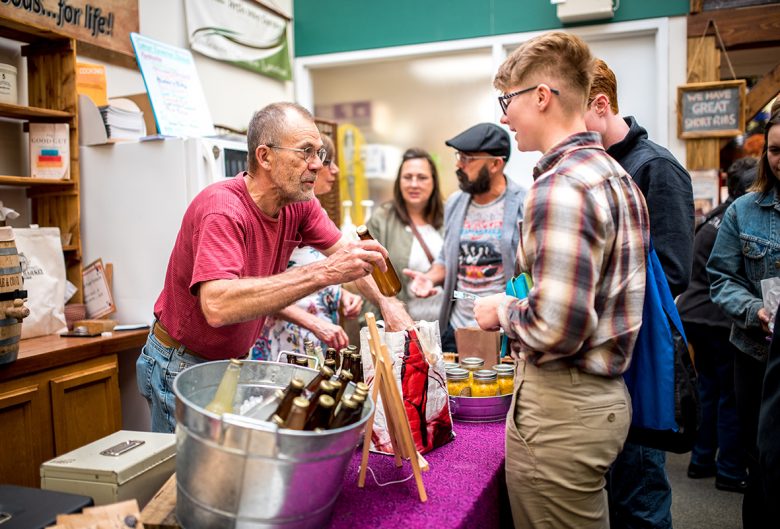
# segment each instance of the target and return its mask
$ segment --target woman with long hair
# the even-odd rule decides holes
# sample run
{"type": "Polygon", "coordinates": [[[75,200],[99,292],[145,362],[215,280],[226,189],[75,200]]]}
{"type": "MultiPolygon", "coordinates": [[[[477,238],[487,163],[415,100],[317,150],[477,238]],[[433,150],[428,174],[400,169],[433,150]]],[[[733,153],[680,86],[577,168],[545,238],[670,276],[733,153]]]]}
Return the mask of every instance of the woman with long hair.
{"type": "MultiPolygon", "coordinates": [[[[438,256],[443,242],[443,205],[437,168],[431,155],[423,149],[410,148],[403,155],[393,187],[393,200],[380,206],[369,220],[367,226],[372,236],[386,248],[392,262],[397,270],[408,269],[426,272],[438,256]]],[[[411,293],[408,286],[408,276],[400,274],[402,289],[397,297],[406,303],[410,314],[414,320],[435,321],[438,317],[442,301],[442,293],[428,298],[418,298],[411,293]]]]}
{"type": "Polygon", "coordinates": [[[780,164],[780,109],[776,104],[765,129],[765,142],[755,182],[749,189],[749,193],[735,200],[725,213],[707,267],[711,282],[711,298],[732,320],[730,341],[739,350],[734,362],[735,392],[740,423],[748,458],[748,477],[742,509],[743,525],[746,529],[763,526],[768,518],[769,501],[763,490],[763,469],[758,460],[757,433],[764,375],[767,363],[770,311],[765,305],[762,294],[762,280],[780,277],[780,164]]]}

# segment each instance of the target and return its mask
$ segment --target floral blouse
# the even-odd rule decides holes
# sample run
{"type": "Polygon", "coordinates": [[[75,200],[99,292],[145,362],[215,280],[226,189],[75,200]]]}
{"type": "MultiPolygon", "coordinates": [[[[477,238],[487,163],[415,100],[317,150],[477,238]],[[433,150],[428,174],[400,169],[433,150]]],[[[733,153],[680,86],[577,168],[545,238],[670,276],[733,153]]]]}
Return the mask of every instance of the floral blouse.
{"type": "MultiPolygon", "coordinates": [[[[324,350],[325,346],[310,330],[270,315],[266,320],[260,334],[251,350],[251,358],[257,360],[266,360],[277,361],[280,351],[289,351],[304,354],[304,340],[310,340],[315,346],[320,345],[324,350]]],[[[324,320],[334,324],[338,324],[338,310],[341,294],[341,285],[331,285],[311,294],[297,301],[295,305],[324,320]]],[[[295,250],[290,258],[288,268],[310,264],[325,258],[323,254],[311,247],[300,247],[295,250]]]]}

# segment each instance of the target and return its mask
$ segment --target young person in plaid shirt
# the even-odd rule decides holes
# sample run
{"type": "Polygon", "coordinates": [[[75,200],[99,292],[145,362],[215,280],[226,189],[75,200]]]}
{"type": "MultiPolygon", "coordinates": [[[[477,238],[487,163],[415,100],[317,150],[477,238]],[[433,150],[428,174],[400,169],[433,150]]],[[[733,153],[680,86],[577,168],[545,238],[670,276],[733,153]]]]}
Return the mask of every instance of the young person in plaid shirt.
{"type": "Polygon", "coordinates": [[[498,97],[505,114],[501,121],[511,127],[520,151],[540,151],[544,153],[534,170],[534,183],[527,198],[517,259],[520,270],[529,273],[535,283],[526,299],[520,300],[500,294],[479,299],[474,307],[477,321],[483,329],[503,328],[509,338],[517,369],[514,400],[506,423],[506,476],[515,527],[555,527],[606,528],[609,524],[604,475],[621,450],[629,429],[631,413],[630,398],[621,374],[627,369],[642,319],[649,237],[648,212],[640,190],[620,165],[607,155],[597,134],[586,131],[584,116],[594,63],[587,45],[578,37],[562,32],[551,32],[530,40],[513,52],[499,69],[493,84],[505,94],[498,97]]]}

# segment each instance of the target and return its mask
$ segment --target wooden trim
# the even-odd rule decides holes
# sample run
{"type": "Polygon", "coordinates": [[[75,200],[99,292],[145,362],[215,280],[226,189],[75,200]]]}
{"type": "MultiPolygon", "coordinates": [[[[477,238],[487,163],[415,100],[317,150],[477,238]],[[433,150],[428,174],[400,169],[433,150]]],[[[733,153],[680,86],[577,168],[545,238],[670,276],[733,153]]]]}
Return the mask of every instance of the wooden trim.
{"type": "Polygon", "coordinates": [[[743,79],[734,81],[708,82],[691,83],[678,86],[677,91],[677,108],[678,138],[692,139],[720,137],[732,137],[741,134],[745,129],[745,105],[746,83],[743,79]],[[736,127],[702,131],[685,131],[683,125],[683,97],[686,92],[693,92],[701,90],[714,90],[720,88],[728,88],[726,89],[738,88],[739,94],[739,109],[736,127]]]}
{"type": "Polygon", "coordinates": [[[99,393],[107,398],[106,407],[107,415],[97,423],[107,425],[109,433],[119,430],[121,426],[121,406],[119,396],[118,361],[117,356],[113,355],[99,360],[78,370],[51,378],[49,382],[51,397],[53,424],[55,454],[60,455],[76,448],[82,446],[81,439],[73,439],[69,433],[77,432],[72,424],[65,424],[55,418],[68,416],[68,406],[73,399],[68,393],[82,389],[98,384],[104,386],[105,390],[99,393]]]}
{"type": "Polygon", "coordinates": [[[74,181],[67,179],[57,179],[35,178],[27,176],[20,176],[0,175],[0,186],[32,187],[43,186],[74,186],[74,181]]]}
{"type": "Polygon", "coordinates": [[[747,95],[745,103],[745,116],[747,120],[753,119],[759,111],[780,93],[780,62],[774,68],[763,76],[751,89],[747,95]]]}
{"type": "Polygon", "coordinates": [[[689,10],[691,14],[696,14],[701,12],[703,7],[703,0],[690,0],[690,5],[689,10]]]}
{"type": "Polygon", "coordinates": [[[687,34],[689,38],[696,38],[701,37],[710,19],[716,24],[726,49],[750,48],[780,45],[780,18],[777,5],[763,5],[747,7],[722,9],[702,12],[687,16],[687,34]]]}
{"type": "Polygon", "coordinates": [[[76,363],[106,355],[128,350],[139,350],[144,344],[149,333],[149,329],[141,329],[132,331],[116,331],[109,337],[80,338],[76,337],[61,337],[55,334],[20,341],[19,352],[15,362],[0,367],[0,381],[9,380],[41,371],[76,363]]]}
{"type": "Polygon", "coordinates": [[[0,117],[24,120],[45,120],[51,122],[68,122],[74,117],[73,113],[57,110],[45,108],[16,105],[5,103],[0,103],[0,117]]]}

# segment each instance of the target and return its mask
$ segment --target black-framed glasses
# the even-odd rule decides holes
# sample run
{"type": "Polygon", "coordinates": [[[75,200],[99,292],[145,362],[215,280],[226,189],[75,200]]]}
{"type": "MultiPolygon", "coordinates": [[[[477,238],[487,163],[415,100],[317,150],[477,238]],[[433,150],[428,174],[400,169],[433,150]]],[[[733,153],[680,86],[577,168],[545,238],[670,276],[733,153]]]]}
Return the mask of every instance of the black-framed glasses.
{"type": "Polygon", "coordinates": [[[502,156],[482,155],[469,155],[460,151],[456,151],[454,154],[457,162],[467,166],[471,161],[478,159],[497,159],[495,158],[506,159],[502,156]]]}
{"type": "MultiPolygon", "coordinates": [[[[537,89],[541,84],[534,86],[519,90],[511,93],[498,96],[498,101],[503,113],[506,115],[510,100],[514,97],[533,90],[537,89]]],[[[561,92],[557,89],[549,88],[552,93],[559,96],[561,92]]]]}
{"type": "Polygon", "coordinates": [[[304,159],[307,163],[311,163],[315,157],[319,159],[324,164],[327,157],[327,151],[324,147],[319,149],[320,150],[315,150],[313,146],[311,146],[304,148],[292,148],[280,146],[270,145],[266,146],[272,149],[277,149],[286,150],[304,153],[304,159]]]}

